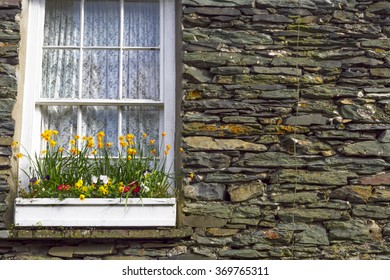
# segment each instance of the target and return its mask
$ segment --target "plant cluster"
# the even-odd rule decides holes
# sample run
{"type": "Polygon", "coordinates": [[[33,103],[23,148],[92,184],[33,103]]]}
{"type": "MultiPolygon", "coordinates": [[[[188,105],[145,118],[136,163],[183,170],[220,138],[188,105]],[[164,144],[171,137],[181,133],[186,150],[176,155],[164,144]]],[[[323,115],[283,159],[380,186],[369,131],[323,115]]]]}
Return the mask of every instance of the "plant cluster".
{"type": "MultiPolygon", "coordinates": [[[[162,141],[157,145],[156,141],[148,138],[145,132],[138,140],[134,135],[130,134],[118,137],[118,145],[104,141],[105,134],[102,130],[94,136],[85,136],[81,137],[77,135],[69,140],[69,148],[57,147],[58,131],[54,130],[45,130],[41,135],[44,148],[40,153],[33,156],[27,153],[16,153],[17,158],[27,157],[29,161],[29,170],[23,170],[30,180],[26,189],[23,185],[20,191],[20,196],[26,198],[78,198],[82,200],[86,198],[115,198],[124,197],[159,198],[171,196],[172,180],[172,175],[166,165],[166,157],[171,147],[167,145],[163,146],[163,140],[166,134],[162,133],[162,141]]],[[[17,143],[12,144],[16,147],[17,143]]]]}

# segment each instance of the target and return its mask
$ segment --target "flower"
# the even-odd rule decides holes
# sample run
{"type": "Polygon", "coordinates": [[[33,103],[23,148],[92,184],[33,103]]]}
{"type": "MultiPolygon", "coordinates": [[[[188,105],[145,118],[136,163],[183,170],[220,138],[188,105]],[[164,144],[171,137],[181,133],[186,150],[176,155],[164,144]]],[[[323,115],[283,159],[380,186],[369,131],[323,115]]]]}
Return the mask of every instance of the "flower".
{"type": "MultiPolygon", "coordinates": [[[[166,171],[165,156],[157,152],[156,144],[157,140],[153,139],[146,141],[147,136],[146,132],[137,137],[130,133],[120,137],[117,144],[104,141],[105,131],[100,131],[94,136],[69,136],[70,149],[59,148],[57,139],[65,138],[59,136],[57,131],[51,130],[45,130],[41,135],[41,143],[45,156],[32,156],[20,153],[15,153],[15,157],[20,158],[24,156],[31,162],[27,173],[30,179],[27,188],[20,191],[20,195],[27,198],[49,197],[62,199],[70,197],[82,200],[88,198],[153,197],[157,198],[171,196],[171,174],[166,171]],[[83,140],[78,142],[79,138],[83,140]]],[[[171,150],[171,145],[165,145],[165,151],[171,150]]]]}
{"type": "Polygon", "coordinates": [[[162,137],[165,137],[166,136],[166,132],[162,132],[162,137]]]}
{"type": "Polygon", "coordinates": [[[54,140],[50,140],[50,142],[49,142],[51,147],[52,147],[56,146],[57,142],[54,140]]]}
{"type": "Polygon", "coordinates": [[[99,179],[101,180],[103,184],[107,184],[109,180],[109,177],[105,175],[100,175],[99,179]]]}
{"type": "Polygon", "coordinates": [[[19,144],[19,142],[17,141],[13,141],[11,145],[11,147],[16,148],[19,144]]]}

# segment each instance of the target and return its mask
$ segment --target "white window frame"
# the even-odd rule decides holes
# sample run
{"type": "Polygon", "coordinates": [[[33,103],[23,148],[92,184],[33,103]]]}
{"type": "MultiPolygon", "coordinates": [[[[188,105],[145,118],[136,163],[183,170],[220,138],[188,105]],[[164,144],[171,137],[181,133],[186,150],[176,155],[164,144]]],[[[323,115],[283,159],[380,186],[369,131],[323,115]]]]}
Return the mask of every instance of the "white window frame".
{"type": "MultiPolygon", "coordinates": [[[[28,7],[28,16],[27,39],[26,62],[25,79],[23,93],[21,142],[28,153],[33,154],[39,152],[40,146],[39,136],[41,132],[41,119],[40,106],[48,105],[81,106],[85,105],[96,106],[126,106],[130,105],[145,106],[151,105],[163,108],[160,111],[160,132],[165,131],[166,135],[163,140],[165,144],[170,144],[173,148],[175,137],[175,90],[176,92],[175,83],[176,72],[175,65],[175,0],[159,0],[160,4],[160,90],[160,101],[137,99],[102,99],[104,100],[84,99],[60,100],[56,99],[40,98],[42,79],[43,30],[45,15],[45,1],[51,0],[30,0],[28,7]]],[[[174,153],[169,153],[167,157],[167,168],[172,167],[171,172],[173,171],[174,153]]],[[[28,164],[27,160],[20,161],[20,169],[27,170],[28,164]]],[[[79,107],[78,124],[79,132],[81,128],[81,112],[79,107]]],[[[121,21],[121,30],[123,30],[123,21],[121,21]]],[[[119,123],[118,131],[119,135],[121,126],[119,123]]],[[[123,20],[123,9],[120,16],[123,20]]],[[[23,177],[23,172],[21,172],[19,177],[23,177]]],[[[85,0],[81,0],[82,6],[85,0]]],[[[120,0],[122,4],[124,0],[120,0]]]]}

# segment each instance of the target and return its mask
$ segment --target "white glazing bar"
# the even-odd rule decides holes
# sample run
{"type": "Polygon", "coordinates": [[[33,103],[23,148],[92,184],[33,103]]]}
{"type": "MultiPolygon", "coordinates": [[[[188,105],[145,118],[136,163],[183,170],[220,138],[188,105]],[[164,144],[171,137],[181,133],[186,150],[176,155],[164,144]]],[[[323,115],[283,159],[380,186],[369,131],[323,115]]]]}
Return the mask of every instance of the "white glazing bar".
{"type": "Polygon", "coordinates": [[[39,99],[36,103],[37,105],[46,106],[104,106],[127,106],[131,105],[140,106],[162,106],[165,104],[161,101],[157,101],[142,99],[124,99],[120,100],[110,99],[82,99],[84,100],[78,99],[52,99],[46,98],[44,99],[39,99]]]}
{"type": "MultiPolygon", "coordinates": [[[[78,98],[80,99],[82,98],[83,70],[83,55],[84,35],[84,12],[85,0],[81,0],[80,3],[80,45],[79,50],[80,48],[79,77],[79,91],[78,98]]],[[[82,134],[82,104],[77,104],[77,134],[80,135],[82,134]]],[[[79,142],[78,141],[79,145],[81,144],[80,140],[79,142]]]]}
{"type": "MultiPolygon", "coordinates": [[[[122,101],[123,89],[123,52],[124,22],[124,0],[120,0],[120,30],[119,35],[120,33],[119,44],[120,49],[119,60],[119,95],[118,99],[122,101]]],[[[122,135],[122,108],[123,107],[119,106],[117,107],[118,111],[118,135],[122,135]]],[[[117,139],[118,146],[119,148],[119,139],[117,139]]]]}
{"type": "MultiPolygon", "coordinates": [[[[83,46],[84,51],[85,50],[121,50],[119,49],[126,50],[160,50],[160,47],[151,47],[131,46],[120,46],[122,47],[116,46],[83,46]]],[[[46,49],[55,49],[74,50],[79,50],[81,46],[44,46],[41,48],[46,49]]]]}

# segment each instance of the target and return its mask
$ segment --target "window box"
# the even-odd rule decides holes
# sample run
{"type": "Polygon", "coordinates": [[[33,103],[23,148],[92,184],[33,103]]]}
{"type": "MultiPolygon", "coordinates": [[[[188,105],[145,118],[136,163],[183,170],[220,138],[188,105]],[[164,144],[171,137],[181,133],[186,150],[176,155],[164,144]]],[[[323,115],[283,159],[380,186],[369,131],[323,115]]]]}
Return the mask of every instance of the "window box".
{"type": "Polygon", "coordinates": [[[54,227],[141,227],[172,226],[176,226],[176,198],[135,198],[123,199],[87,198],[82,201],[76,198],[68,198],[63,200],[47,198],[17,198],[15,201],[15,225],[18,227],[37,227],[41,226],[54,227]]]}

